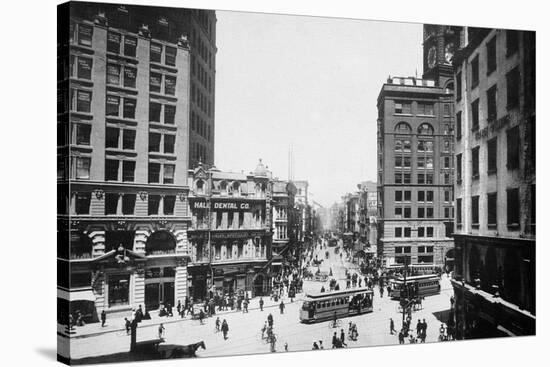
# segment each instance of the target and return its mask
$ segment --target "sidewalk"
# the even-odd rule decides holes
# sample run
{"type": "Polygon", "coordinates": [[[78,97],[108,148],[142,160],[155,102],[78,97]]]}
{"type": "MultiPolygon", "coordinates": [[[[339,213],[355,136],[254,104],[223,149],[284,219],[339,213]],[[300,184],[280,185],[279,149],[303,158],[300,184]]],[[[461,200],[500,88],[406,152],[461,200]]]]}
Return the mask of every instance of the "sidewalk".
{"type": "MultiPolygon", "coordinates": [[[[84,326],[75,326],[70,335],[67,332],[66,325],[57,324],[57,328],[58,334],[72,339],[79,338],[84,338],[91,337],[107,333],[118,332],[122,332],[126,333],[125,322],[124,317],[118,318],[107,318],[104,328],[101,326],[101,322],[87,324],[84,326]]],[[[150,312],[151,320],[143,320],[139,324],[139,328],[157,326],[162,323],[167,324],[190,321],[200,322],[197,320],[193,320],[189,314],[182,318],[178,315],[175,306],[173,309],[174,317],[158,317],[158,311],[150,312]]],[[[278,307],[281,299],[277,302],[270,299],[269,296],[263,297],[264,303],[264,309],[278,307]]],[[[249,312],[260,309],[259,304],[260,297],[251,298],[248,308],[249,312]]],[[[242,313],[242,310],[229,310],[223,311],[216,311],[216,315],[210,316],[214,318],[223,315],[234,313],[242,313]]],[[[294,302],[300,301],[305,295],[303,291],[294,298],[294,302]]],[[[290,299],[286,296],[282,297],[285,304],[290,303],[290,299]]]]}

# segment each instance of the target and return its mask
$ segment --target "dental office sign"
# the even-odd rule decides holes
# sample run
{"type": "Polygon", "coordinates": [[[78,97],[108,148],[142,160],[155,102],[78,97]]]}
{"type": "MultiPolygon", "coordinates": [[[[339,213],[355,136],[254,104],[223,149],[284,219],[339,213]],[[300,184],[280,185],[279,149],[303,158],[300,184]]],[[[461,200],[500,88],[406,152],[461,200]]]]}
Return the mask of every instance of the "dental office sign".
{"type": "Polygon", "coordinates": [[[209,209],[211,207],[215,211],[219,210],[222,211],[249,211],[251,208],[250,202],[243,201],[227,200],[213,200],[210,202],[208,202],[204,199],[194,199],[190,198],[190,202],[191,210],[209,209]]]}

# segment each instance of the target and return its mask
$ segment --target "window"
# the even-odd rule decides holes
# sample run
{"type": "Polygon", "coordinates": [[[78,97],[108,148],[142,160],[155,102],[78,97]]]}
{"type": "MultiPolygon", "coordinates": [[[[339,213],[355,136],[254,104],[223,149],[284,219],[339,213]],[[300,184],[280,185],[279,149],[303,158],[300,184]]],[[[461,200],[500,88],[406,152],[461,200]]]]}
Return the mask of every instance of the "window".
{"type": "Polygon", "coordinates": [[[425,208],[421,207],[418,207],[417,212],[418,219],[419,218],[425,218],[425,208]]]}
{"type": "Polygon", "coordinates": [[[456,100],[459,101],[461,100],[462,94],[462,76],[461,72],[458,72],[456,75],[456,100]]]}
{"type": "Polygon", "coordinates": [[[411,201],[411,191],[407,190],[405,191],[404,192],[404,200],[407,201],[411,201]]]}
{"type": "Polygon", "coordinates": [[[479,146],[472,149],[472,177],[475,179],[479,178],[479,146]]]}
{"type": "Polygon", "coordinates": [[[395,132],[398,134],[410,134],[412,131],[410,125],[405,122],[401,122],[397,124],[395,128],[395,132]]]}
{"type": "Polygon", "coordinates": [[[460,225],[462,222],[462,199],[458,198],[456,200],[456,208],[457,212],[456,219],[458,225],[460,225]]]}
{"type": "Polygon", "coordinates": [[[456,129],[457,127],[456,138],[458,140],[460,140],[462,135],[462,111],[459,111],[456,115],[456,129]]]}
{"type": "Polygon", "coordinates": [[[120,85],[120,80],[121,66],[117,64],[107,64],[107,84],[116,85],[120,85]]]}
{"type": "Polygon", "coordinates": [[[173,184],[174,182],[175,165],[171,164],[164,164],[163,183],[166,184],[173,184]]]}
{"type": "Polygon", "coordinates": [[[91,110],[91,103],[92,93],[88,91],[81,90],[71,89],[71,111],[84,112],[89,113],[91,110]]]}
{"type": "Polygon", "coordinates": [[[109,116],[119,116],[120,97],[117,96],[107,95],[106,104],[106,115],[109,116]]]}
{"type": "Polygon", "coordinates": [[[122,198],[122,214],[125,215],[134,215],[134,211],[136,199],[136,194],[130,194],[126,193],[122,198]]]}
{"type": "Polygon", "coordinates": [[[459,185],[462,181],[462,154],[457,154],[456,158],[457,162],[456,166],[457,178],[457,182],[459,185]]]}
{"type": "Polygon", "coordinates": [[[489,227],[496,227],[497,223],[497,193],[495,192],[487,194],[487,223],[489,227]]]}
{"type": "Polygon", "coordinates": [[[119,194],[117,193],[106,193],[105,196],[105,215],[116,215],[117,213],[118,202],[119,198],[119,194]]]}
{"type": "Polygon", "coordinates": [[[165,64],[171,66],[175,66],[176,64],[176,55],[177,49],[173,47],[166,46],[165,51],[165,64]]]}
{"type": "Polygon", "coordinates": [[[121,35],[118,33],[108,32],[107,39],[107,52],[118,54],[120,51],[121,35]]]}
{"type": "Polygon", "coordinates": [[[158,103],[152,102],[150,102],[149,111],[149,121],[154,122],[160,122],[161,111],[162,105],[158,103]]]}
{"type": "Polygon", "coordinates": [[[75,178],[78,179],[89,179],[90,177],[90,170],[91,158],[87,157],[73,157],[72,160],[74,166],[75,174],[75,178]]]}
{"type": "Polygon", "coordinates": [[[93,27],[88,25],[82,24],[78,24],[78,28],[77,32],[78,38],[78,43],[79,45],[88,46],[92,46],[93,27]]]}
{"type": "Polygon", "coordinates": [[[425,192],[423,191],[418,191],[417,194],[417,201],[422,202],[424,202],[425,198],[425,192]]]}
{"type": "Polygon", "coordinates": [[[395,174],[395,183],[397,184],[401,184],[402,182],[402,173],[400,172],[396,173],[395,174]]]}
{"type": "Polygon", "coordinates": [[[156,73],[150,73],[150,92],[159,93],[161,92],[162,78],[162,74],[156,73]]]}
{"type": "Polygon", "coordinates": [[[125,36],[124,39],[124,54],[127,56],[132,57],[136,57],[137,38],[129,36],[125,36]]]}
{"type": "Polygon", "coordinates": [[[488,90],[487,91],[487,111],[488,121],[492,121],[496,120],[497,116],[497,97],[496,92],[497,94],[497,88],[496,84],[488,90]]]}
{"type": "Polygon", "coordinates": [[[175,205],[176,197],[175,195],[165,195],[163,201],[163,210],[164,210],[163,214],[166,215],[173,215],[174,213],[174,209],[175,205]]]}
{"type": "Polygon", "coordinates": [[[479,56],[477,55],[471,62],[471,88],[473,89],[478,85],[479,81],[479,56]]]}
{"type": "MultiPolygon", "coordinates": [[[[427,227],[426,229],[427,237],[433,237],[434,233],[434,227],[427,227]]],[[[430,252],[432,251],[427,251],[430,252]]]]}
{"type": "Polygon", "coordinates": [[[443,167],[446,169],[450,168],[450,158],[449,156],[445,156],[443,159],[444,162],[443,167]]]}
{"type": "MultiPolygon", "coordinates": [[[[93,62],[91,58],[81,57],[73,57],[77,64],[76,66],[77,74],[77,78],[90,80],[91,78],[91,74],[92,64],[93,62]]],[[[71,76],[73,76],[73,72],[70,72],[71,76]]],[[[72,67],[72,62],[71,65],[72,67]]]]}
{"type": "Polygon", "coordinates": [[[426,176],[426,184],[430,184],[429,185],[433,184],[433,173],[427,173],[426,176]]]}
{"type": "Polygon", "coordinates": [[[450,202],[451,197],[450,192],[449,190],[445,190],[444,193],[444,201],[446,202],[450,202]]]}
{"type": "Polygon", "coordinates": [[[158,215],[159,213],[160,195],[155,195],[149,194],[148,197],[148,215],[158,215]]]}
{"type": "MultiPolygon", "coordinates": [[[[417,237],[424,237],[425,235],[425,228],[423,227],[418,227],[417,237]]],[[[419,247],[419,251],[420,253],[420,248],[422,247],[419,247]]]]}
{"type": "Polygon", "coordinates": [[[515,169],[519,168],[520,148],[520,144],[519,127],[517,126],[512,128],[507,131],[507,169],[515,169]]]}
{"type": "Polygon", "coordinates": [[[410,254],[411,252],[411,247],[409,246],[404,246],[403,248],[403,252],[407,254],[410,254]]]}
{"type": "Polygon", "coordinates": [[[244,224],[244,212],[239,212],[238,215],[239,216],[238,221],[239,221],[238,224],[238,228],[242,228],[244,224]]]}
{"type": "Polygon", "coordinates": [[[519,200],[519,191],[518,187],[513,189],[507,189],[507,225],[515,225],[519,226],[519,217],[520,213],[519,200]]]}
{"type": "Polygon", "coordinates": [[[496,137],[492,139],[490,139],[487,143],[487,149],[488,169],[488,174],[493,174],[497,172],[497,137],[496,137]]]}
{"type": "Polygon", "coordinates": [[[401,164],[402,160],[402,156],[396,156],[395,159],[395,168],[401,168],[402,166],[401,164]]]}
{"type": "Polygon", "coordinates": [[[444,218],[448,218],[447,219],[451,217],[451,208],[447,207],[445,207],[444,210],[444,218]]]}
{"type": "Polygon", "coordinates": [[[472,115],[472,131],[475,131],[479,129],[479,99],[474,100],[471,105],[472,115]]]}
{"type": "Polygon", "coordinates": [[[507,57],[512,55],[516,53],[519,49],[519,32],[514,30],[507,30],[506,33],[506,55],[507,57]]]}
{"type": "Polygon", "coordinates": [[[398,227],[394,228],[394,231],[395,237],[399,238],[402,237],[402,228],[398,227]]]}
{"type": "Polygon", "coordinates": [[[479,226],[479,196],[472,196],[471,200],[472,206],[472,225],[475,226],[479,226]]]}
{"type": "Polygon", "coordinates": [[[417,175],[417,183],[420,184],[424,184],[425,182],[425,174],[423,173],[421,173],[417,175]]]}
{"type": "Polygon", "coordinates": [[[433,218],[434,216],[434,208],[432,207],[427,207],[426,210],[426,217],[429,218],[433,218]]]}
{"type": "Polygon", "coordinates": [[[175,95],[176,81],[176,77],[165,75],[165,84],[164,93],[168,95],[175,95]]]}
{"type": "Polygon", "coordinates": [[[108,181],[117,181],[119,180],[118,175],[120,160],[106,159],[105,162],[105,180],[108,181]]]}
{"type": "Polygon", "coordinates": [[[75,196],[75,213],[78,215],[85,215],[89,214],[90,205],[91,197],[91,193],[89,192],[87,193],[76,193],[75,196]]]}
{"type": "Polygon", "coordinates": [[[173,154],[174,152],[175,139],[175,135],[169,135],[167,134],[163,136],[164,138],[164,153],[169,153],[173,154]]]}
{"type": "Polygon", "coordinates": [[[444,116],[450,116],[450,105],[448,104],[444,104],[443,107],[444,107],[443,109],[444,113],[443,111],[444,116]]]}
{"type": "Polygon", "coordinates": [[[411,208],[409,207],[405,207],[404,210],[404,218],[411,218],[411,208]]]}
{"type": "Polygon", "coordinates": [[[400,202],[402,201],[403,193],[402,191],[395,191],[395,200],[396,202],[400,202]]]}
{"type": "MultiPolygon", "coordinates": [[[[404,230],[404,237],[406,238],[410,238],[411,236],[411,228],[409,227],[405,227],[404,230]]],[[[405,247],[405,252],[406,254],[407,252],[406,250],[409,249],[408,253],[409,251],[410,253],[410,247],[405,247]]]]}
{"type": "Polygon", "coordinates": [[[157,163],[149,163],[148,172],[148,182],[151,183],[160,183],[160,174],[161,164],[157,163]]]}
{"type": "Polygon", "coordinates": [[[395,211],[394,211],[396,218],[401,218],[402,214],[403,211],[401,207],[395,207],[395,211]]]}
{"type": "Polygon", "coordinates": [[[411,157],[406,156],[404,157],[403,158],[403,167],[406,168],[411,168],[411,157]]]}
{"type": "Polygon", "coordinates": [[[434,104],[432,103],[426,103],[418,102],[417,105],[417,114],[420,115],[424,115],[433,116],[434,114],[434,104]]]}
{"type": "Polygon", "coordinates": [[[162,134],[153,132],[149,132],[149,152],[160,152],[160,150],[162,134]]]}
{"type": "Polygon", "coordinates": [[[517,107],[519,104],[520,77],[519,72],[519,68],[517,67],[506,74],[507,98],[507,109],[511,109],[517,107]]]}
{"type": "Polygon", "coordinates": [[[162,46],[161,44],[155,43],[151,43],[150,48],[150,61],[152,62],[159,63],[161,62],[162,46]]]}
{"type": "Polygon", "coordinates": [[[82,124],[78,123],[78,124],[74,123],[76,124],[72,124],[73,129],[73,133],[72,140],[73,138],[73,143],[77,145],[90,146],[91,125],[87,124],[82,124]]]}
{"type": "Polygon", "coordinates": [[[487,75],[491,74],[492,72],[496,70],[497,66],[496,42],[496,36],[495,36],[488,42],[486,47],[487,51],[487,75]]]}
{"type": "Polygon", "coordinates": [[[135,99],[125,98],[123,100],[123,118],[131,119],[135,119],[136,101],[135,99]]]}
{"type": "Polygon", "coordinates": [[[411,174],[409,173],[404,173],[403,176],[403,183],[406,184],[410,184],[411,182],[411,174]]]}
{"type": "Polygon", "coordinates": [[[429,202],[433,202],[434,194],[435,193],[431,190],[428,190],[426,193],[426,201],[429,202]]]}
{"type": "Polygon", "coordinates": [[[122,163],[123,171],[122,176],[123,182],[134,182],[135,178],[135,166],[136,162],[132,161],[124,160],[122,163]]]}
{"type": "Polygon", "coordinates": [[[396,100],[395,105],[395,113],[398,114],[411,114],[411,103],[409,102],[405,102],[401,101],[397,102],[396,100]]]}
{"type": "Polygon", "coordinates": [[[403,251],[403,247],[399,246],[396,246],[395,249],[395,253],[397,254],[401,254],[403,251]]]}

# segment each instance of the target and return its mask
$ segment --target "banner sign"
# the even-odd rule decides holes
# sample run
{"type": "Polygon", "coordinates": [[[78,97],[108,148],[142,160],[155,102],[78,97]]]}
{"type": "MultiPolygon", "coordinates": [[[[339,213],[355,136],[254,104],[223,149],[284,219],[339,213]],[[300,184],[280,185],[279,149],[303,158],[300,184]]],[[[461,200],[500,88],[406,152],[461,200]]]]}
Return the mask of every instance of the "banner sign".
{"type": "Polygon", "coordinates": [[[251,202],[242,200],[216,200],[214,199],[208,202],[203,198],[189,198],[191,211],[192,210],[208,209],[210,208],[214,211],[250,211],[252,207],[251,206],[251,202]]]}

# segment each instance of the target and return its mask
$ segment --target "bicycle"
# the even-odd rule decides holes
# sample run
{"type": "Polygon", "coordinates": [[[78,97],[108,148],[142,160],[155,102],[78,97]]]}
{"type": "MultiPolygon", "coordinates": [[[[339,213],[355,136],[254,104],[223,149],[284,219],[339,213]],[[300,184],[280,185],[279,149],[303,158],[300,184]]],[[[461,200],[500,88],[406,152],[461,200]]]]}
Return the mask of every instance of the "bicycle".
{"type": "Polygon", "coordinates": [[[336,319],[338,320],[333,320],[329,321],[328,325],[329,329],[340,328],[342,323],[340,319],[336,319]]]}

